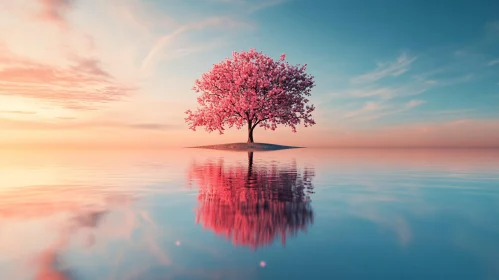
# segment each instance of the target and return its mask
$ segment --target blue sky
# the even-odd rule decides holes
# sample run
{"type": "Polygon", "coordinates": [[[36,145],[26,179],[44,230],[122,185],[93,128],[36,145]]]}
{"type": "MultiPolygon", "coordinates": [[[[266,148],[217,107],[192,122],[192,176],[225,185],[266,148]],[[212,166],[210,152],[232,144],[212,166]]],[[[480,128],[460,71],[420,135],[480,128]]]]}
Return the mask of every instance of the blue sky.
{"type": "MultiPolygon", "coordinates": [[[[256,27],[230,36],[226,46],[206,57],[208,65],[226,56],[232,50],[246,50],[252,46],[275,57],[284,51],[292,63],[309,64],[309,71],[316,77],[317,85],[313,98],[325,109],[349,110],[347,114],[366,107],[372,108],[371,113],[387,113],[387,108],[393,106],[394,112],[412,100],[417,100],[409,112],[390,113],[376,119],[376,123],[395,123],[425,120],[452,120],[456,118],[495,118],[499,116],[498,103],[499,99],[499,5],[493,1],[301,1],[269,1],[267,7],[251,12],[251,7],[261,7],[257,5],[244,5],[244,1],[184,1],[173,9],[199,16],[209,11],[214,15],[232,13],[256,27]],[[380,110],[376,109],[368,104],[379,104],[380,110]],[[398,118],[388,118],[396,113],[398,118]]],[[[170,2],[159,5],[165,9],[169,9],[170,2]]],[[[321,110],[328,117],[330,110],[321,110]]]]}
{"type": "MultiPolygon", "coordinates": [[[[89,105],[87,97],[60,95],[72,102],[58,107],[51,96],[49,104],[40,105],[48,98],[25,93],[5,94],[6,89],[0,88],[2,103],[0,121],[12,129],[12,121],[23,121],[26,127],[42,127],[48,131],[69,125],[25,123],[53,120],[72,119],[78,123],[70,130],[99,127],[101,137],[112,132],[102,132],[102,126],[133,130],[142,129],[141,133],[153,133],[172,145],[180,144],[166,139],[189,137],[193,142],[226,142],[244,139],[242,131],[230,131],[223,136],[187,131],[183,112],[196,106],[196,95],[191,89],[196,78],[233,52],[254,48],[276,58],[284,52],[291,64],[306,64],[316,83],[311,101],[317,108],[315,115],[317,125],[309,129],[298,129],[309,135],[293,134],[285,128],[272,132],[256,131],[257,141],[292,141],[287,144],[339,146],[355,142],[355,147],[389,142],[397,146],[407,139],[393,140],[397,134],[420,139],[410,145],[467,145],[488,146],[499,141],[499,133],[492,132],[499,127],[499,5],[496,1],[401,1],[223,0],[159,0],[59,1],[25,0],[8,4],[9,14],[2,19],[1,42],[20,57],[28,57],[38,64],[41,60],[51,67],[72,63],[75,57],[91,57],[105,73],[133,89],[131,93],[122,93],[123,98],[112,102],[103,96],[106,105],[90,111],[77,109],[89,105]],[[36,119],[13,111],[30,111],[36,119]],[[32,17],[37,10],[46,13],[41,17],[32,17]],[[16,33],[7,26],[19,26],[16,33]],[[43,47],[31,48],[41,42],[43,47]],[[309,140],[319,137],[321,141],[309,140]]],[[[44,141],[51,141],[58,137],[47,136],[44,141]]]]}

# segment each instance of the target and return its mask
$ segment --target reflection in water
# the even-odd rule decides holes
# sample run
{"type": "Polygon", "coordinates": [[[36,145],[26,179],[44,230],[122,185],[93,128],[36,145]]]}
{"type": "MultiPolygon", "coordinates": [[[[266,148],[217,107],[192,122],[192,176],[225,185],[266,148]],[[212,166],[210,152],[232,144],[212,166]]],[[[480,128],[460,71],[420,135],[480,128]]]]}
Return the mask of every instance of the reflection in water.
{"type": "Polygon", "coordinates": [[[300,231],[306,231],[308,225],[313,223],[314,214],[310,202],[309,194],[312,193],[313,186],[311,180],[314,175],[313,169],[305,169],[301,175],[297,170],[296,161],[289,165],[273,163],[269,164],[253,164],[253,152],[248,152],[248,166],[226,164],[222,158],[216,162],[208,161],[203,164],[193,162],[189,171],[189,181],[197,181],[199,188],[198,200],[199,204],[196,215],[196,222],[233,241],[234,245],[248,246],[254,249],[261,246],[267,246],[273,243],[277,236],[284,246],[287,236],[294,236],[300,231]]]}
{"type": "MultiPolygon", "coordinates": [[[[23,256],[19,263],[11,259],[9,278],[14,279],[58,280],[75,279],[74,273],[67,262],[66,257],[77,252],[102,253],[109,258],[117,261],[116,265],[109,264],[111,271],[119,266],[120,251],[108,251],[109,241],[131,243],[132,236],[135,232],[135,243],[141,244],[140,251],[149,253],[162,265],[170,265],[170,258],[160,247],[160,235],[154,229],[154,224],[146,210],[137,208],[133,205],[137,197],[120,193],[109,188],[84,186],[40,186],[17,188],[5,190],[0,197],[0,219],[5,227],[0,233],[0,247],[6,256],[0,256],[0,265],[4,257],[23,256]]],[[[132,273],[128,270],[126,274],[132,273]]]]}
{"type": "Polygon", "coordinates": [[[108,279],[263,279],[337,279],[433,279],[499,279],[499,187],[499,151],[343,150],[298,149],[248,155],[234,152],[183,149],[164,153],[126,152],[90,152],[0,154],[0,279],[28,280],[55,279],[108,279]],[[289,248],[270,246],[262,250],[251,250],[310,228],[313,219],[313,234],[304,235],[289,248]],[[193,223],[192,203],[198,203],[197,215],[198,223],[232,241],[209,234],[193,223]],[[185,188],[187,174],[200,189],[185,188]],[[313,195],[313,210],[321,215],[313,215],[308,197],[313,189],[317,193],[313,195]],[[305,170],[300,162],[310,162],[315,168],[305,170]],[[199,201],[193,201],[191,194],[199,196],[199,201]],[[242,246],[234,249],[232,242],[242,246]],[[298,166],[291,158],[299,159],[298,166]]]}

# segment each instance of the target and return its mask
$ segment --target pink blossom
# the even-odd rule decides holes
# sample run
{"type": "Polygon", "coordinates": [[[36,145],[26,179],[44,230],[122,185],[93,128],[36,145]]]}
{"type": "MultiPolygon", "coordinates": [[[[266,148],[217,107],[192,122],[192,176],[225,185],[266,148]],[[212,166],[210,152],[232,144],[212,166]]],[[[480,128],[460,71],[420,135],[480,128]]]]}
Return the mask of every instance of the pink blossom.
{"type": "Polygon", "coordinates": [[[206,131],[211,132],[217,130],[222,134],[226,126],[230,128],[234,126],[239,129],[246,125],[248,126],[248,142],[253,142],[253,129],[258,126],[268,129],[275,130],[279,124],[288,126],[296,133],[296,126],[302,122],[306,127],[316,124],[311,115],[315,109],[314,105],[306,105],[308,101],[305,96],[311,96],[311,90],[315,85],[312,76],[306,73],[306,65],[299,65],[293,66],[285,61],[285,54],[280,55],[280,60],[276,61],[260,52],[250,48],[249,52],[233,52],[233,57],[214,65],[209,72],[202,74],[201,78],[196,80],[193,90],[201,94],[197,99],[199,106],[195,112],[188,110],[186,120],[192,130],[199,126],[204,126],[206,131]]]}

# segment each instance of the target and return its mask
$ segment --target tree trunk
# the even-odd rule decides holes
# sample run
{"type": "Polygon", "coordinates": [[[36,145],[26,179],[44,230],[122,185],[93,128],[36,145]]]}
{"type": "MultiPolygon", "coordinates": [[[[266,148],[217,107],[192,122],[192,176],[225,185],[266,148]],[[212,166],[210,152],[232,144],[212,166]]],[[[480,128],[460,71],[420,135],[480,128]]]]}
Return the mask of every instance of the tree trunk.
{"type": "Polygon", "coordinates": [[[254,143],[253,136],[253,129],[255,128],[252,128],[251,124],[249,124],[248,129],[248,138],[247,143],[254,143]]]}

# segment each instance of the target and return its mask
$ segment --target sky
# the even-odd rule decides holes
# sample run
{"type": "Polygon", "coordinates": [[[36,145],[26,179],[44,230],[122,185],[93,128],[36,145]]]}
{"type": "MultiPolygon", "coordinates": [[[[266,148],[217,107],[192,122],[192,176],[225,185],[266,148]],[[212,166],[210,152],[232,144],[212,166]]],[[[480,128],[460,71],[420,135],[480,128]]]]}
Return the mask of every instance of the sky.
{"type": "Polygon", "coordinates": [[[312,127],[298,126],[296,134],[288,127],[279,127],[276,131],[254,130],[255,142],[321,147],[499,147],[499,3],[495,1],[433,1],[287,0],[52,0],[0,0],[0,148],[160,148],[247,141],[246,130],[229,129],[222,136],[216,132],[208,133],[201,128],[194,132],[185,123],[185,110],[197,108],[194,81],[233,52],[254,48],[276,59],[284,52],[290,64],[307,64],[307,71],[316,78],[310,102],[317,107],[313,115],[317,124],[312,127]]]}

